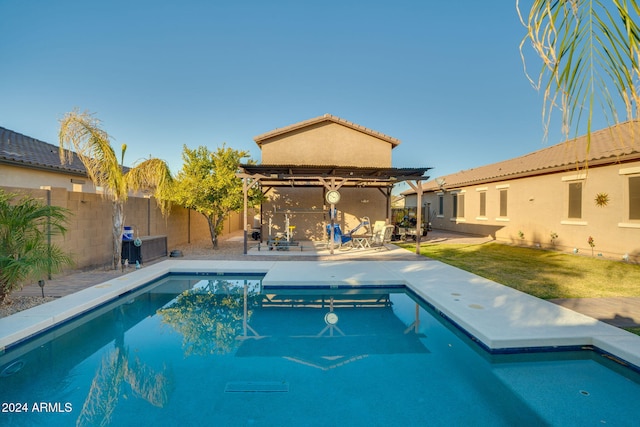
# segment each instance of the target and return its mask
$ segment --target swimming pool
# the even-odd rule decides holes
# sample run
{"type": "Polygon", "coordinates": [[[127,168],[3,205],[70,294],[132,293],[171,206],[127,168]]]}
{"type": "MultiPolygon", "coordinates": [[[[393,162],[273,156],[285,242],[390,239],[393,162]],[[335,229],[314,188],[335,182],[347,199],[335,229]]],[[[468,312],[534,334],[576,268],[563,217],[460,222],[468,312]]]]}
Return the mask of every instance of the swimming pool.
{"type": "Polygon", "coordinates": [[[267,285],[261,275],[181,275],[164,277],[142,290],[135,290],[72,321],[17,346],[0,357],[0,394],[2,425],[97,425],[106,420],[105,425],[310,425],[484,425],[631,425],[639,416],[640,381],[634,372],[617,373],[620,367],[592,351],[491,355],[399,282],[363,286],[328,283],[299,287],[267,285]]]}

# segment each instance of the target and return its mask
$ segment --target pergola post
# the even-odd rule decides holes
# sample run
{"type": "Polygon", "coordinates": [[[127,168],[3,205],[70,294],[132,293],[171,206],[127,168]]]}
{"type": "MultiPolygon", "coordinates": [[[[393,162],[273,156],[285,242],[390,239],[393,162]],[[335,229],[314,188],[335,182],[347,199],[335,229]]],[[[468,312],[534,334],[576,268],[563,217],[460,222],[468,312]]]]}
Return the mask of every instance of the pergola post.
{"type": "Polygon", "coordinates": [[[248,230],[247,231],[248,225],[247,226],[248,218],[248,187],[247,183],[248,177],[244,177],[242,180],[243,184],[243,228],[244,231],[243,236],[243,254],[246,255],[248,251],[248,242],[247,238],[248,230]]]}
{"type": "Polygon", "coordinates": [[[422,206],[422,189],[421,180],[416,180],[415,184],[411,181],[408,180],[407,182],[410,187],[416,192],[416,205],[417,203],[416,212],[416,254],[420,255],[420,245],[422,229],[422,206]]]}
{"type": "MultiPolygon", "coordinates": [[[[334,253],[335,221],[335,217],[334,213],[337,213],[336,208],[334,203],[331,203],[329,210],[330,221],[329,244],[330,254],[333,255],[334,253]]],[[[337,191],[347,180],[345,179],[338,183],[336,183],[336,178],[332,177],[329,183],[321,177],[317,177],[318,181],[321,182],[328,191],[337,191]]]]}
{"type": "Polygon", "coordinates": [[[244,221],[243,230],[243,253],[245,256],[248,252],[248,191],[255,185],[259,183],[262,176],[256,175],[252,176],[244,173],[240,173],[235,175],[240,177],[242,181],[243,185],[243,223],[244,221]],[[253,177],[253,180],[249,185],[248,180],[253,177]]]}

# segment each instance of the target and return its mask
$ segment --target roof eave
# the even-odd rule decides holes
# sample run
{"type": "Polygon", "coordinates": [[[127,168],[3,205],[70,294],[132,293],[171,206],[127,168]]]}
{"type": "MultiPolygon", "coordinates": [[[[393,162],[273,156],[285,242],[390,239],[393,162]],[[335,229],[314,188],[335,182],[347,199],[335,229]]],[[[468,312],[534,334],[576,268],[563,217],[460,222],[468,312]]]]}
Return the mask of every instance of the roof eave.
{"type": "MultiPolygon", "coordinates": [[[[576,165],[561,165],[547,168],[521,172],[512,174],[492,177],[483,179],[457,182],[453,184],[437,187],[423,188],[423,192],[436,192],[444,190],[452,190],[464,187],[487,184],[535,176],[539,176],[574,171],[584,171],[585,167],[584,162],[576,165]]],[[[591,160],[588,164],[588,168],[596,167],[600,167],[618,164],[620,165],[640,160],[640,152],[614,158],[610,157],[591,160]]],[[[409,189],[401,193],[403,195],[412,195],[416,194],[415,190],[409,189]]]]}
{"type": "Polygon", "coordinates": [[[0,164],[25,168],[36,170],[59,173],[63,172],[69,175],[79,176],[84,177],[88,177],[87,173],[80,171],[72,169],[64,168],[63,166],[57,167],[47,165],[31,163],[24,162],[20,161],[16,161],[8,159],[0,159],[0,164]]]}

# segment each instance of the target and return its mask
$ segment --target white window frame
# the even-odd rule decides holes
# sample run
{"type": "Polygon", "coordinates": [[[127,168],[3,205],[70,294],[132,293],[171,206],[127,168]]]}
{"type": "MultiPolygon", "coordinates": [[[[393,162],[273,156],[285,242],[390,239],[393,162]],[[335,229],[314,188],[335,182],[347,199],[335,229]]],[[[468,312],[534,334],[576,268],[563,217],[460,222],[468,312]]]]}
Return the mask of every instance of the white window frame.
{"type": "Polygon", "coordinates": [[[501,191],[504,190],[508,190],[510,189],[510,184],[502,184],[500,185],[496,185],[495,187],[498,192],[499,192],[498,205],[499,216],[494,219],[497,221],[504,222],[508,222],[509,220],[508,214],[509,214],[508,206],[508,202],[509,198],[508,195],[508,191],[507,192],[507,215],[503,216],[500,216],[500,203],[501,203],[500,199],[501,191]]]}
{"type": "Polygon", "coordinates": [[[439,218],[443,218],[444,216],[444,197],[445,193],[443,192],[439,192],[435,194],[438,196],[438,209],[436,217],[439,218]],[[442,207],[442,212],[441,210],[442,207]]]}
{"type": "Polygon", "coordinates": [[[478,208],[479,212],[479,214],[476,218],[476,220],[484,221],[488,220],[488,218],[486,214],[487,206],[487,195],[488,187],[483,187],[479,188],[475,188],[477,189],[475,190],[478,194],[479,200],[478,208]],[[480,200],[482,194],[484,194],[485,204],[485,210],[484,215],[482,215],[480,209],[481,205],[480,200]]]}
{"type": "Polygon", "coordinates": [[[629,193],[629,178],[634,178],[640,176],[640,166],[636,167],[625,168],[619,169],[619,174],[625,178],[624,180],[623,205],[622,212],[625,212],[623,222],[618,223],[618,227],[623,228],[640,228],[640,220],[633,220],[629,219],[629,210],[630,206],[629,193]]]}

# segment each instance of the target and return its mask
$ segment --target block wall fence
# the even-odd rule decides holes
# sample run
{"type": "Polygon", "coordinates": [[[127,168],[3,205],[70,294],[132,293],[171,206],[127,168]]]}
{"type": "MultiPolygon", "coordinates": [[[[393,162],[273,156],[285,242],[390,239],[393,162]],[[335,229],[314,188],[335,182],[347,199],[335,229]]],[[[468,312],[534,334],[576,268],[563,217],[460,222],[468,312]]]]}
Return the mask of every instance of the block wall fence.
{"type": "MultiPolygon", "coordinates": [[[[37,189],[0,186],[5,192],[34,197],[43,201],[43,203],[66,208],[70,211],[67,227],[68,231],[64,236],[55,236],[52,241],[60,246],[73,257],[75,264],[70,268],[83,270],[101,267],[110,268],[112,260],[112,202],[100,194],[69,191],[63,188],[37,189]]],[[[163,217],[153,198],[129,197],[125,205],[125,226],[132,226],[136,237],[153,236],[166,236],[168,253],[177,246],[189,244],[205,245],[210,242],[210,232],[205,217],[200,213],[180,207],[173,206],[169,214],[163,217]]],[[[242,212],[232,214],[224,223],[222,235],[242,230],[242,212]]]]}

